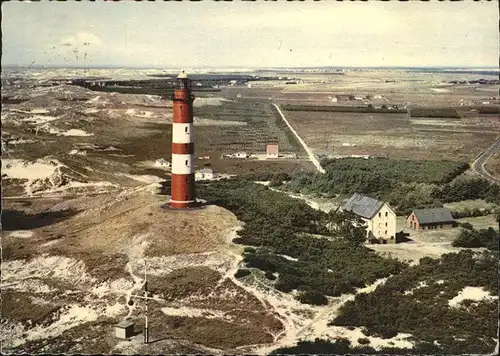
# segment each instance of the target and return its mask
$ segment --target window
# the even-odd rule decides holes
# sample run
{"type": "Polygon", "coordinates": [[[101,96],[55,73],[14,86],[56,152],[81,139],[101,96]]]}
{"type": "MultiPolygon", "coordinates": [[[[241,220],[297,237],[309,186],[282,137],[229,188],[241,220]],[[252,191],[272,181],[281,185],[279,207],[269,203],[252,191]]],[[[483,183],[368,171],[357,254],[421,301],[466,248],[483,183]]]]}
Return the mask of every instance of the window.
{"type": "Polygon", "coordinates": [[[440,228],[443,228],[443,224],[442,225],[441,223],[440,228]]]}
{"type": "Polygon", "coordinates": [[[185,160],[185,165],[188,166],[188,160],[185,160]]]}
{"type": "Polygon", "coordinates": [[[186,125],[185,129],[185,133],[189,132],[188,131],[188,127],[186,125]]]}
{"type": "Polygon", "coordinates": [[[180,107],[180,111],[182,111],[183,106],[181,104],[180,107]]]}
{"type": "Polygon", "coordinates": [[[387,235],[387,230],[385,230],[384,234],[387,235]]]}
{"type": "Polygon", "coordinates": [[[381,217],[381,212],[379,212],[378,216],[381,217]]]}
{"type": "Polygon", "coordinates": [[[386,228],[388,225],[387,221],[385,224],[386,228]]]}
{"type": "Polygon", "coordinates": [[[385,212],[385,217],[388,217],[388,212],[385,212]]]}

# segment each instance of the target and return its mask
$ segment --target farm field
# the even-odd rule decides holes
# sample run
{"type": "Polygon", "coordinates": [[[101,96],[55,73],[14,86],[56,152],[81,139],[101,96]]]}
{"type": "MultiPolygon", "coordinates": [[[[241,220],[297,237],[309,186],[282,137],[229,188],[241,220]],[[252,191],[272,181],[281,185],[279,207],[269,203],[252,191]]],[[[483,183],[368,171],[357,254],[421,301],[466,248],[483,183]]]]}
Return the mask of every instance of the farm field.
{"type": "Polygon", "coordinates": [[[308,145],[318,153],[335,156],[366,155],[403,159],[446,159],[469,162],[490,145],[499,133],[495,128],[498,122],[496,117],[486,116],[475,118],[449,119],[417,118],[408,118],[407,114],[356,113],[309,112],[286,111],[285,115],[308,145]]]}
{"type": "Polygon", "coordinates": [[[490,157],[485,166],[486,171],[490,173],[492,175],[496,177],[500,177],[500,152],[496,152],[493,156],[490,157]]]}

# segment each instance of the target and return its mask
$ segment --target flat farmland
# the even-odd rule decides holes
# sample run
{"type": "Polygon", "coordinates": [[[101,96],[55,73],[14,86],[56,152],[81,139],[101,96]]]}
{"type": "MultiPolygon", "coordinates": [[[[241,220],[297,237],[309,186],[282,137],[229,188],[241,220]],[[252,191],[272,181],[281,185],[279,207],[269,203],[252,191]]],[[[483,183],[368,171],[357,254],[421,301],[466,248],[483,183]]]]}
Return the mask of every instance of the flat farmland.
{"type": "Polygon", "coordinates": [[[497,151],[494,155],[490,157],[485,166],[486,171],[492,175],[496,177],[500,177],[500,152],[497,151]]]}
{"type": "Polygon", "coordinates": [[[487,115],[457,119],[411,118],[406,114],[365,113],[308,112],[290,111],[285,111],[286,117],[308,145],[319,154],[336,155],[370,155],[401,159],[446,159],[470,162],[479,154],[491,144],[498,134],[498,116],[492,115],[487,115]]]}
{"type": "Polygon", "coordinates": [[[197,145],[196,149],[198,153],[222,152],[227,154],[242,151],[255,154],[265,154],[267,144],[275,143],[279,145],[280,152],[301,154],[301,147],[295,140],[291,140],[283,126],[282,120],[274,115],[270,103],[266,101],[241,99],[233,100],[224,99],[219,105],[195,107],[195,138],[197,145]],[[203,118],[198,125],[196,118],[203,118]],[[207,121],[210,125],[202,124],[207,121]]]}

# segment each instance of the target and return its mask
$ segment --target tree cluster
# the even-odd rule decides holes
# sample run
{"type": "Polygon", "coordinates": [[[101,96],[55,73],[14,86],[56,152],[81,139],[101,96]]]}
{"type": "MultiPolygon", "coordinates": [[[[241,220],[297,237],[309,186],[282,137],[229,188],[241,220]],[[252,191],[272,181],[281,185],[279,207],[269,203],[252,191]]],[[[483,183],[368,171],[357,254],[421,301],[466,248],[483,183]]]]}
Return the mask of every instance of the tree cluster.
{"type": "Polygon", "coordinates": [[[369,333],[387,337],[397,331],[410,333],[418,340],[431,343],[437,340],[445,352],[453,352],[462,347],[466,347],[460,352],[491,352],[494,347],[494,339],[497,329],[497,320],[496,316],[497,302],[492,300],[474,301],[464,301],[456,307],[450,307],[447,302],[454,297],[466,286],[481,287],[494,295],[498,295],[498,279],[497,275],[498,255],[486,252],[480,254],[469,251],[443,255],[440,259],[422,258],[419,264],[407,268],[401,273],[391,277],[371,294],[358,294],[353,301],[349,301],[340,308],[338,316],[330,323],[336,325],[365,327],[369,333]],[[467,343],[459,341],[467,339],[467,343]]]}
{"type": "MultiPolygon", "coordinates": [[[[304,172],[299,172],[293,175],[289,181],[280,189],[287,189],[295,192],[332,197],[338,194],[347,195],[354,193],[359,193],[372,196],[389,202],[398,215],[407,215],[414,209],[442,207],[444,203],[474,199],[484,199],[488,202],[500,205],[500,185],[492,183],[482,178],[456,178],[470,167],[465,163],[446,161],[419,161],[384,159],[343,158],[345,159],[323,160],[322,164],[327,174],[312,174],[304,172]]],[[[474,209],[471,213],[478,214],[474,209]]]]}
{"type": "Polygon", "coordinates": [[[383,258],[362,245],[365,239],[366,233],[360,221],[351,214],[345,213],[335,213],[327,214],[313,209],[302,201],[288,197],[286,194],[273,191],[262,185],[240,180],[234,180],[223,182],[212,182],[197,186],[201,197],[230,210],[245,224],[234,242],[252,246],[256,250],[246,249],[244,259],[247,266],[271,273],[279,272],[274,286],[285,293],[294,290],[307,293],[301,299],[306,302],[325,300],[317,295],[338,296],[344,293],[352,292],[358,287],[362,287],[378,279],[400,271],[406,265],[398,260],[383,258]]]}
{"type": "Polygon", "coordinates": [[[457,238],[452,242],[452,246],[459,247],[474,248],[478,248],[483,247],[492,250],[499,250],[499,232],[492,228],[476,230],[472,228],[472,224],[471,226],[463,226],[457,238]]]}

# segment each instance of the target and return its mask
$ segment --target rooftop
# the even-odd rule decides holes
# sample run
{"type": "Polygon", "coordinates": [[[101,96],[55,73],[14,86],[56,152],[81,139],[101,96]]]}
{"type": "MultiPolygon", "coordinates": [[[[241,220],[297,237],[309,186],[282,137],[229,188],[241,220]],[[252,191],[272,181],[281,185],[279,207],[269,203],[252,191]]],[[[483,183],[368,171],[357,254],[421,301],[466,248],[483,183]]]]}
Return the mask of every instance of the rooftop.
{"type": "Polygon", "coordinates": [[[342,207],[343,210],[350,211],[357,215],[367,219],[371,219],[380,209],[383,205],[383,202],[373,198],[361,195],[362,194],[355,193],[342,207]]]}
{"type": "Polygon", "coordinates": [[[455,221],[451,214],[449,210],[445,208],[432,208],[430,209],[416,209],[412,212],[414,212],[418,220],[419,224],[430,224],[435,223],[450,222],[455,221]]]}
{"type": "Polygon", "coordinates": [[[135,325],[135,322],[134,322],[130,320],[125,320],[115,325],[115,327],[123,328],[127,328],[135,325]]]}

